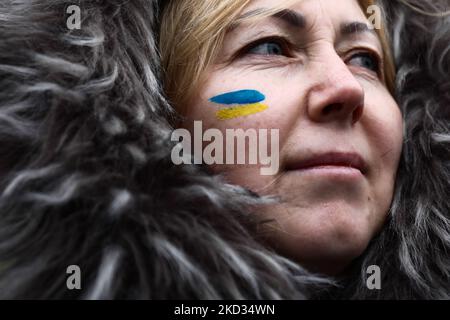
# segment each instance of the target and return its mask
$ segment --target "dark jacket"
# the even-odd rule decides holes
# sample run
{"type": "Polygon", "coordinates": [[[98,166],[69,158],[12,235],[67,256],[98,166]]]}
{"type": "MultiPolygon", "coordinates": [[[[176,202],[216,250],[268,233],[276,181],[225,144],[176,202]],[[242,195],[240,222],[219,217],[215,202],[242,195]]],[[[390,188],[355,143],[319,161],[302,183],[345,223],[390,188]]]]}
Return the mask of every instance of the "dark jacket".
{"type": "MultiPolygon", "coordinates": [[[[450,16],[432,17],[418,13],[399,1],[385,1],[397,70],[396,97],[404,116],[405,138],[394,198],[388,221],[382,231],[344,277],[330,280],[308,273],[298,265],[264,247],[252,234],[252,215],[248,205],[261,203],[261,198],[239,187],[227,184],[198,166],[174,166],[171,161],[170,123],[176,114],[163,95],[157,41],[159,5],[156,0],[81,1],[81,29],[67,29],[69,0],[50,0],[18,1],[2,0],[0,7],[0,298],[129,298],[271,298],[292,299],[311,298],[450,299],[450,16]],[[381,290],[369,290],[366,285],[368,265],[379,265],[382,275],[381,290]],[[81,290],[69,290],[66,285],[69,265],[78,265],[81,271],[81,290]]],[[[449,0],[408,1],[427,11],[441,12],[450,9],[449,0]]]]}

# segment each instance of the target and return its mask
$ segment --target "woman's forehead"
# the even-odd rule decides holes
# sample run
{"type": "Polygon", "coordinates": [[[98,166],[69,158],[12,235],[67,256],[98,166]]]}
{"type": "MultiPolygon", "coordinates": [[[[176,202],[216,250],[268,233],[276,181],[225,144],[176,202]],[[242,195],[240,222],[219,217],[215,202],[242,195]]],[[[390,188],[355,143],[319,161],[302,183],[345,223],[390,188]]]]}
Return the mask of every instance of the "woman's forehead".
{"type": "Polygon", "coordinates": [[[336,20],[340,20],[357,19],[363,21],[367,20],[366,16],[357,0],[341,0],[337,1],[333,0],[282,0],[278,1],[262,0],[252,0],[244,9],[238,19],[242,19],[251,18],[255,16],[264,15],[268,12],[273,12],[280,11],[285,14],[285,18],[290,20],[291,23],[296,24],[317,23],[328,18],[336,20]]]}
{"type": "Polygon", "coordinates": [[[326,0],[305,0],[272,2],[265,0],[256,0],[251,2],[231,25],[230,31],[238,28],[243,25],[248,21],[255,21],[253,18],[260,22],[265,21],[281,25],[284,29],[295,32],[310,30],[326,27],[333,29],[335,34],[344,38],[355,36],[371,37],[378,41],[379,38],[377,32],[370,25],[370,23],[356,0],[341,0],[337,6],[336,1],[326,0]]]}

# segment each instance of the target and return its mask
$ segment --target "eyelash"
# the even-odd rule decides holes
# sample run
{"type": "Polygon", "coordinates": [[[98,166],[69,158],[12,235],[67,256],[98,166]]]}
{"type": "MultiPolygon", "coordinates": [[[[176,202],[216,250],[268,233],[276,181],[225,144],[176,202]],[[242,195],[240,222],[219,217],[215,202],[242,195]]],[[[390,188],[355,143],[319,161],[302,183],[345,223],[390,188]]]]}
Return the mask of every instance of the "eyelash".
{"type": "MultiPolygon", "coordinates": [[[[261,38],[245,46],[237,52],[236,57],[237,58],[251,55],[255,56],[259,56],[272,57],[275,55],[265,54],[250,53],[251,50],[263,44],[268,43],[273,43],[279,45],[283,53],[279,56],[293,57],[292,51],[298,50],[298,48],[288,40],[283,37],[279,36],[271,36],[269,37],[261,38]]],[[[371,72],[376,73],[378,77],[382,78],[382,68],[383,62],[378,54],[367,49],[354,52],[347,61],[351,60],[352,58],[364,56],[365,57],[369,57],[373,59],[376,66],[376,71],[372,69],[361,67],[368,70],[371,72]]]]}
{"type": "MultiPolygon", "coordinates": [[[[283,37],[277,36],[269,36],[271,37],[267,37],[259,39],[243,47],[237,54],[237,56],[251,55],[250,50],[251,50],[262,44],[267,43],[273,43],[277,44],[281,47],[283,51],[283,55],[290,57],[292,56],[290,53],[294,45],[289,41],[283,37]]],[[[257,55],[259,54],[254,54],[253,55],[257,55]]]]}

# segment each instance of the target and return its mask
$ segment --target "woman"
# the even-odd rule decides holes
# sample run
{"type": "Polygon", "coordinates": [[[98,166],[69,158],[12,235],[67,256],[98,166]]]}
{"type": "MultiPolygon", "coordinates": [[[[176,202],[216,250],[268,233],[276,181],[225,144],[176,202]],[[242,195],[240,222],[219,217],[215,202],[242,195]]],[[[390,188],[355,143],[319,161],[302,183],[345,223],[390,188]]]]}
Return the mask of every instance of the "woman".
{"type": "MultiPolygon", "coordinates": [[[[302,1],[270,14],[268,18],[252,24],[241,22],[224,36],[223,44],[218,47],[213,62],[202,71],[202,83],[192,83],[193,66],[202,66],[204,61],[196,62],[196,57],[206,56],[213,50],[207,46],[218,41],[210,36],[203,42],[201,31],[207,28],[221,30],[223,26],[214,25],[223,9],[219,3],[232,12],[236,9],[220,1],[212,7],[205,2],[193,6],[204,14],[190,13],[183,6],[192,6],[191,2],[179,2],[168,7],[167,18],[163,16],[161,41],[163,64],[167,66],[168,90],[175,106],[184,106],[185,126],[192,128],[192,120],[201,120],[205,128],[218,128],[223,132],[231,128],[279,129],[279,169],[276,175],[261,175],[261,165],[220,165],[215,169],[224,174],[228,182],[244,186],[257,194],[275,195],[280,198],[277,204],[262,208],[260,228],[265,228],[270,243],[279,251],[314,271],[335,274],[343,271],[349,262],[360,255],[384,223],[391,203],[395,179],[402,146],[402,119],[400,109],[389,92],[394,72],[389,49],[383,46],[384,40],[369,28],[370,24],[364,13],[370,6],[353,0],[336,2],[302,1]],[[220,115],[231,109],[226,106],[216,113],[221,103],[208,101],[208,97],[221,96],[222,91],[232,98],[236,93],[246,95],[260,92],[266,108],[251,115],[236,115],[225,119],[220,115]],[[192,32],[182,33],[186,25],[192,25],[192,32]],[[181,23],[173,23],[179,14],[181,23]],[[189,88],[182,86],[190,80],[189,88]]],[[[242,17],[273,7],[274,1],[253,1],[241,12],[242,17]]],[[[232,25],[234,15],[226,14],[232,25]]]]}
{"type": "Polygon", "coordinates": [[[290,1],[289,6],[268,7],[272,1],[168,1],[158,15],[157,3],[147,1],[91,3],[81,7],[81,30],[61,28],[61,12],[65,12],[66,2],[34,2],[25,8],[16,4],[3,6],[0,51],[2,178],[0,245],[0,296],[12,298],[330,298],[449,298],[450,242],[448,162],[449,156],[449,16],[431,17],[417,11],[445,12],[446,0],[436,4],[396,1],[378,3],[386,8],[387,20],[374,34],[368,26],[369,2],[346,0],[338,6],[329,1],[290,1]],[[172,161],[171,124],[192,130],[194,120],[201,120],[205,128],[230,129],[279,129],[280,165],[276,175],[260,176],[261,165],[177,166],[172,161]],[[67,271],[68,265],[80,266],[82,290],[67,290],[67,271]],[[374,264],[381,272],[381,289],[368,289],[366,271],[374,264]],[[394,84],[393,69],[384,30],[390,35],[397,72],[394,84]],[[163,72],[159,63],[156,42],[159,37],[163,72]],[[254,105],[255,109],[235,112],[240,105],[254,105]],[[165,95],[181,117],[171,110],[165,95]]]}

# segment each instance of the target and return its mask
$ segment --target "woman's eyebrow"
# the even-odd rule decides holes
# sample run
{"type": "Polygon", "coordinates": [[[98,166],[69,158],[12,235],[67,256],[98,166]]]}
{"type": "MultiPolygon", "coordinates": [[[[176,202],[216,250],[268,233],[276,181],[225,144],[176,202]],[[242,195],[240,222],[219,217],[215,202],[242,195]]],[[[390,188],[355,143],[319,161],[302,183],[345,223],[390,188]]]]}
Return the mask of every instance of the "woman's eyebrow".
{"type": "Polygon", "coordinates": [[[356,22],[352,22],[342,23],[340,27],[340,32],[342,36],[349,36],[368,33],[374,35],[375,37],[379,37],[377,33],[374,29],[369,27],[366,23],[362,22],[354,21],[356,22]]]}
{"type": "MultiPolygon", "coordinates": [[[[267,17],[278,20],[286,23],[289,27],[297,29],[303,29],[306,27],[307,23],[305,16],[298,12],[290,9],[284,9],[267,17]]],[[[355,35],[366,34],[370,34],[378,38],[378,34],[374,29],[369,27],[366,23],[358,21],[354,21],[350,22],[346,22],[341,24],[340,29],[340,34],[345,37],[350,37],[355,35]]],[[[265,13],[269,9],[263,8],[258,8],[249,11],[238,17],[235,22],[232,23],[229,29],[229,31],[238,27],[241,25],[241,22],[251,18],[265,13]]]]}
{"type": "Polygon", "coordinates": [[[340,25],[340,35],[345,39],[354,39],[366,36],[368,36],[376,41],[378,46],[382,47],[381,40],[379,35],[374,28],[371,28],[367,23],[359,21],[353,21],[351,22],[345,22],[340,25]]]}
{"type": "Polygon", "coordinates": [[[295,11],[289,9],[285,9],[281,11],[274,14],[272,17],[279,19],[284,22],[293,27],[300,28],[305,28],[306,24],[306,18],[301,14],[295,11]]]}
{"type": "MultiPolygon", "coordinates": [[[[285,23],[289,26],[294,28],[298,28],[302,29],[306,27],[306,18],[301,14],[295,11],[288,9],[284,9],[269,16],[269,18],[275,19],[281,21],[285,23]]],[[[240,26],[242,21],[244,21],[248,19],[260,15],[269,10],[261,7],[257,9],[251,10],[238,17],[231,25],[229,29],[230,31],[240,26]]]]}

